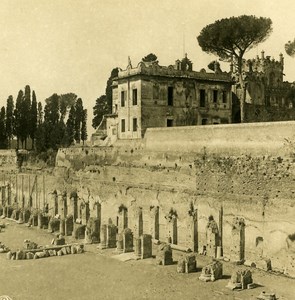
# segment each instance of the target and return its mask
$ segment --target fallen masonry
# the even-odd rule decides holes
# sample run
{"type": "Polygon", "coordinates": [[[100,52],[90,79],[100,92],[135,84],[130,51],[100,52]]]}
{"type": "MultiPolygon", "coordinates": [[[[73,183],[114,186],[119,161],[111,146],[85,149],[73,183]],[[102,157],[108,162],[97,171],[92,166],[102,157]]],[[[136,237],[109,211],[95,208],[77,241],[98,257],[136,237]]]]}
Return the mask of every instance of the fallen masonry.
{"type": "Polygon", "coordinates": [[[0,253],[5,253],[11,250],[6,246],[0,242],[0,253]]]}
{"type": "Polygon", "coordinates": [[[180,273],[187,273],[196,272],[197,268],[197,263],[195,254],[186,254],[179,258],[177,268],[177,272],[180,273]]]}
{"type": "Polygon", "coordinates": [[[227,286],[225,286],[229,288],[232,290],[238,290],[247,289],[249,285],[250,285],[253,283],[252,274],[250,270],[238,270],[233,273],[229,282],[227,286]]]}
{"type": "Polygon", "coordinates": [[[259,300],[277,300],[275,293],[267,293],[264,291],[260,293],[259,296],[255,297],[259,300]]]}
{"type": "Polygon", "coordinates": [[[158,252],[156,257],[157,261],[157,264],[162,265],[172,265],[173,263],[172,250],[170,245],[168,244],[163,244],[165,243],[158,245],[158,252]]]}
{"type": "Polygon", "coordinates": [[[222,278],[223,274],[223,267],[221,262],[217,261],[213,261],[213,262],[206,266],[202,268],[202,272],[199,278],[201,280],[206,282],[211,281],[213,282],[214,281],[222,278]]]}
{"type": "Polygon", "coordinates": [[[61,256],[69,254],[79,254],[84,252],[84,245],[82,244],[67,244],[63,245],[57,245],[49,247],[41,247],[34,249],[23,249],[15,251],[9,251],[7,254],[7,259],[12,260],[33,259],[43,258],[53,256],[61,256]]]}

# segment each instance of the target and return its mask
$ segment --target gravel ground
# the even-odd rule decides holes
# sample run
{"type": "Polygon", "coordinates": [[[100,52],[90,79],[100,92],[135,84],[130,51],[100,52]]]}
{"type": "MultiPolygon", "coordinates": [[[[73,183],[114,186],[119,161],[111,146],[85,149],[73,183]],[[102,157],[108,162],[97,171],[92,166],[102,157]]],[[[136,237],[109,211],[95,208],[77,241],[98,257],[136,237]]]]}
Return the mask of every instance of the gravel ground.
{"type": "MultiPolygon", "coordinates": [[[[117,253],[112,249],[98,250],[96,245],[85,245],[86,252],[82,254],[53,257],[35,260],[21,260],[11,261],[6,259],[6,254],[0,254],[0,295],[9,295],[13,300],[38,299],[151,299],[223,299],[236,300],[243,299],[248,300],[255,299],[261,291],[274,292],[280,300],[288,299],[295,300],[295,279],[284,277],[254,269],[252,271],[254,282],[261,285],[255,289],[240,291],[231,291],[225,287],[234,269],[239,267],[224,262],[223,268],[224,278],[218,281],[205,283],[199,280],[201,268],[211,260],[207,257],[197,256],[198,272],[188,274],[180,274],[176,272],[176,265],[168,266],[159,266],[155,264],[155,259],[120,261],[113,257],[117,253]]],[[[0,241],[12,249],[22,248],[23,239],[29,239],[40,245],[49,245],[54,235],[36,228],[30,228],[5,220],[0,220],[0,222],[10,223],[0,235],[0,241]]],[[[176,261],[180,253],[176,251],[172,254],[176,261]]],[[[72,242],[70,237],[67,242],[72,242]]]]}

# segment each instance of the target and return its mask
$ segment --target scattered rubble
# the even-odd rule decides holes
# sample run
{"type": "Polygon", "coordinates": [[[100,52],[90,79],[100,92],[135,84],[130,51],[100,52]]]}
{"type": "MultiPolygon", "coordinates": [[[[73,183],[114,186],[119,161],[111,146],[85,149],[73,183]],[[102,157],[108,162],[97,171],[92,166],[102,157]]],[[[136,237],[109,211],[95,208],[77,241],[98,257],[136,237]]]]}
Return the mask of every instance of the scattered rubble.
{"type": "Polygon", "coordinates": [[[267,293],[264,291],[262,291],[259,296],[255,297],[259,300],[277,300],[275,293],[267,293]]]}
{"type": "Polygon", "coordinates": [[[84,252],[84,245],[82,244],[68,244],[66,245],[40,248],[36,249],[28,249],[13,251],[9,251],[7,254],[7,259],[13,260],[32,259],[36,259],[48,257],[53,256],[61,256],[71,254],[79,254],[84,252]]]}
{"type": "Polygon", "coordinates": [[[9,251],[10,249],[6,246],[0,242],[0,253],[5,253],[9,251]]]}

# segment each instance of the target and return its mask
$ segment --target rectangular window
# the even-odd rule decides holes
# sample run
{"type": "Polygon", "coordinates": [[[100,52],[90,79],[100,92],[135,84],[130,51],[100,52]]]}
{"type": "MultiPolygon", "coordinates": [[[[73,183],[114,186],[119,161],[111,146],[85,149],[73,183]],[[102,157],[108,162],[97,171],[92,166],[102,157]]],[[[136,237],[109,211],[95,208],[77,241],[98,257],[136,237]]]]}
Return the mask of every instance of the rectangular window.
{"type": "Polygon", "coordinates": [[[173,87],[168,87],[168,104],[169,106],[173,106],[173,87]]]}
{"type": "Polygon", "coordinates": [[[137,89],[133,89],[132,93],[133,105],[136,106],[137,104],[137,89]]]}
{"type": "Polygon", "coordinates": [[[171,119],[167,119],[167,127],[173,127],[173,120],[171,119]]]}
{"type": "Polygon", "coordinates": [[[213,102],[216,103],[218,102],[218,91],[217,90],[213,90],[213,102]]]}
{"type": "Polygon", "coordinates": [[[125,119],[122,119],[121,122],[121,132],[125,132],[125,119]]]}
{"type": "Polygon", "coordinates": [[[121,91],[121,107],[125,107],[125,91],[121,91]]]}
{"type": "Polygon", "coordinates": [[[227,103],[227,92],[225,91],[223,91],[222,95],[222,99],[224,104],[227,103]]]}
{"type": "Polygon", "coordinates": [[[133,130],[134,132],[137,131],[137,118],[133,118],[133,130]]]}
{"type": "Polygon", "coordinates": [[[206,104],[205,91],[204,89],[200,89],[200,107],[205,107],[206,104]]]}

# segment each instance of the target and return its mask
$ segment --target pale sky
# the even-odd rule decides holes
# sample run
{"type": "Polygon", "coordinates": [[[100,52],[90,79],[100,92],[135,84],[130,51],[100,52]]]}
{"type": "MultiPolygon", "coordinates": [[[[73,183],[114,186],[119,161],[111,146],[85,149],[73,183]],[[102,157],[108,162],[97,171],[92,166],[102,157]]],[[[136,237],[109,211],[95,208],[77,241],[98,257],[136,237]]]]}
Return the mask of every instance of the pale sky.
{"type": "MultiPolygon", "coordinates": [[[[202,68],[207,68],[208,63],[217,57],[203,53],[196,39],[202,28],[218,19],[246,14],[272,18],[273,24],[273,31],[268,40],[244,56],[251,59],[265,49],[265,54],[278,59],[281,52],[285,55],[285,80],[295,81],[295,59],[287,56],[284,51],[284,43],[295,38],[295,1],[289,0],[185,0],[103,0],[0,0],[0,68],[1,72],[0,85],[0,106],[6,105],[7,97],[12,94],[15,101],[18,91],[28,84],[36,92],[37,100],[42,101],[54,93],[60,94],[73,92],[83,99],[84,105],[88,110],[88,120],[90,125],[92,120],[92,109],[96,99],[105,92],[105,85],[111,71],[114,67],[126,68],[129,55],[134,67],[146,55],[152,52],[158,55],[159,65],[169,65],[182,58],[185,51],[192,61],[194,70],[198,71],[202,68]]],[[[89,135],[94,131],[89,125],[89,135]]]]}

